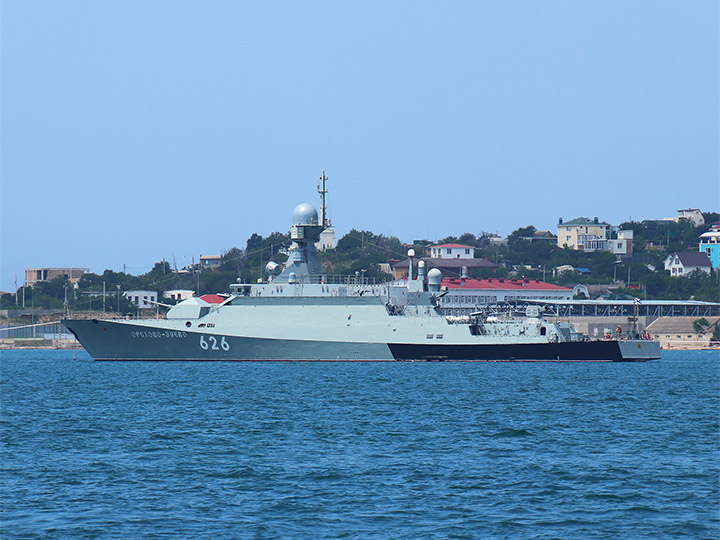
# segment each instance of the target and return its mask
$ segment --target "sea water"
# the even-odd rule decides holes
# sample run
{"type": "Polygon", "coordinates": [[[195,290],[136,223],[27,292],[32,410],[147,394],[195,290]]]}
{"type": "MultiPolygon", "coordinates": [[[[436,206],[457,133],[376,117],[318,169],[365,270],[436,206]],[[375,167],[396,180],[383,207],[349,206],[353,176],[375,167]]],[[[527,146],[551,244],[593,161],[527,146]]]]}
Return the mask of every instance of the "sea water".
{"type": "Polygon", "coordinates": [[[3,351],[1,360],[2,442],[0,496],[2,515],[0,534],[3,539],[70,539],[421,538],[718,538],[720,502],[720,358],[717,352],[663,352],[663,360],[641,363],[95,363],[82,351],[3,351]]]}

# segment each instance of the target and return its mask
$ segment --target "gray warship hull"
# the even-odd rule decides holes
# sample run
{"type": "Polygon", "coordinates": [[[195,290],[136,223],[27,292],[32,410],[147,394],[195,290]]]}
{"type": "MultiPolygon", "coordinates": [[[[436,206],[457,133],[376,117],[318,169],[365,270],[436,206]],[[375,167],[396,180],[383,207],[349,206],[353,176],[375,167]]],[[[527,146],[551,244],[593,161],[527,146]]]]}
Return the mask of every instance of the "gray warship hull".
{"type": "Polygon", "coordinates": [[[659,344],[648,341],[591,341],[579,338],[568,325],[542,321],[536,308],[526,310],[525,317],[517,318],[477,313],[469,317],[445,317],[439,312],[438,301],[443,295],[440,270],[431,268],[426,274],[425,261],[419,261],[415,278],[413,264],[414,250],[409,250],[409,275],[406,281],[376,284],[358,276],[333,276],[324,274],[315,246],[320,234],[328,227],[325,204],[325,172],[318,188],[322,200],[320,219],[316,210],[309,204],[298,205],[293,212],[293,224],[290,230],[291,246],[284,266],[270,261],[266,267],[268,279],[252,285],[241,283],[230,285],[230,292],[220,304],[214,306],[200,298],[189,298],[170,308],[165,319],[139,320],[98,320],[68,319],[63,322],[95,360],[282,361],[497,361],[501,360],[550,361],[642,361],[660,357],[659,344]]]}
{"type": "Polygon", "coordinates": [[[436,343],[345,341],[337,341],[314,339],[287,339],[272,337],[257,337],[193,331],[177,325],[149,324],[144,321],[87,320],[78,319],[62,321],[95,360],[102,361],[593,361],[597,362],[644,361],[661,357],[658,342],[644,340],[561,342],[557,343],[539,342],[483,343],[479,340],[474,343],[436,343]]]}

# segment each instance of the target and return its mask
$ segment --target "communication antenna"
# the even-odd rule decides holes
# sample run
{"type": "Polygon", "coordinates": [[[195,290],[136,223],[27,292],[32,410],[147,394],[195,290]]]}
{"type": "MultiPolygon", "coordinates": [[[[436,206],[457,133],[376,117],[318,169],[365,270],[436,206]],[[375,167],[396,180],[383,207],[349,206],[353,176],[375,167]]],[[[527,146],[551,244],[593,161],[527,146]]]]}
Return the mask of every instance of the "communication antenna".
{"type": "Polygon", "coordinates": [[[320,179],[317,190],[321,197],[320,220],[320,224],[323,228],[328,226],[326,219],[327,210],[326,212],[326,195],[328,191],[326,187],[326,181],[328,178],[323,169],[320,179]]]}

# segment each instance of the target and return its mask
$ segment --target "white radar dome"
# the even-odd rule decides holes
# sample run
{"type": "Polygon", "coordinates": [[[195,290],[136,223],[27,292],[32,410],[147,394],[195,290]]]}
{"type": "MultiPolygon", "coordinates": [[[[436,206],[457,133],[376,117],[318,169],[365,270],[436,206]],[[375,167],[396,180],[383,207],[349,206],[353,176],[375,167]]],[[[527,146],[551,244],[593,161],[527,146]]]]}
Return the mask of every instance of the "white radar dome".
{"type": "Polygon", "coordinates": [[[302,203],[295,208],[292,215],[293,225],[318,225],[318,214],[316,209],[311,205],[307,203],[302,203]]]}
{"type": "Polygon", "coordinates": [[[442,273],[438,268],[433,268],[429,270],[427,275],[428,285],[428,289],[432,292],[439,292],[441,284],[442,278],[442,273]]]}

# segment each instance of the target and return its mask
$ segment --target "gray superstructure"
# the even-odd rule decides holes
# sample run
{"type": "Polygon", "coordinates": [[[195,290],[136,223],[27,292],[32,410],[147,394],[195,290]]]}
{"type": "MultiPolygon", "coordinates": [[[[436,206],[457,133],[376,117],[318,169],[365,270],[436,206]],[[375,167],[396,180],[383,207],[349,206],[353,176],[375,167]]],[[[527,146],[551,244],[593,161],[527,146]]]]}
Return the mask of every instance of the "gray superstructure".
{"type": "Polygon", "coordinates": [[[321,215],[309,204],[298,205],[293,212],[292,245],[284,267],[271,261],[266,268],[270,277],[265,283],[231,285],[230,293],[221,304],[210,304],[197,297],[185,300],[170,308],[165,319],[133,320],[97,320],[69,319],[63,322],[96,360],[317,360],[321,361],[402,360],[568,360],[591,361],[646,360],[660,357],[659,344],[651,341],[590,340],[576,334],[569,325],[553,324],[542,319],[538,308],[532,306],[522,318],[505,314],[475,313],[468,317],[445,317],[438,309],[438,299],[443,295],[440,272],[436,268],[427,272],[423,262],[413,265],[414,252],[410,249],[410,273],[407,280],[373,284],[358,276],[336,276],[323,274],[314,243],[326,227],[325,176],[323,172],[321,215]]]}

